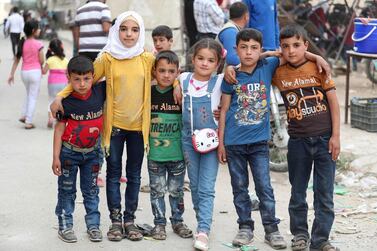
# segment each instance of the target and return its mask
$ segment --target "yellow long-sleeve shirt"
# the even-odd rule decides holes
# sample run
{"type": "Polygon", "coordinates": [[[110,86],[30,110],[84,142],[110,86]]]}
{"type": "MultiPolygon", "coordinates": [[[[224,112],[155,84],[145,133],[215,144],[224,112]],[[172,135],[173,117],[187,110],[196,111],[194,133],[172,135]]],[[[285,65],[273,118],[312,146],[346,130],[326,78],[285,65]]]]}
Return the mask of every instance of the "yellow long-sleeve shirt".
{"type": "MultiPolygon", "coordinates": [[[[149,134],[150,122],[150,109],[151,101],[150,94],[151,72],[154,61],[153,53],[145,52],[140,55],[131,59],[120,60],[113,58],[110,54],[105,53],[94,62],[94,83],[104,77],[106,78],[106,104],[104,116],[104,128],[102,140],[103,146],[107,154],[110,146],[111,131],[113,126],[121,129],[133,131],[142,131],[143,134],[144,146],[147,147],[149,134]]],[[[67,97],[73,90],[70,84],[57,95],[63,97],[67,97]]]]}

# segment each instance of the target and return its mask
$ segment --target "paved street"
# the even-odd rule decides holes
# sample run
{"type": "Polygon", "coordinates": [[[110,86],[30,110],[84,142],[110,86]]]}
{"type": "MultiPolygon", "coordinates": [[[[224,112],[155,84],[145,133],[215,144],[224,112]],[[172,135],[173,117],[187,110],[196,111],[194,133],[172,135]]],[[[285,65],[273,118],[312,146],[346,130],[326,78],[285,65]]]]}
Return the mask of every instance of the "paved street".
{"type": "MultiPolygon", "coordinates": [[[[51,171],[52,153],[52,130],[47,129],[47,76],[43,77],[39,98],[34,119],[36,129],[26,131],[18,120],[25,91],[18,69],[15,76],[15,85],[10,86],[6,83],[12,63],[11,47],[9,39],[0,38],[0,129],[1,133],[0,158],[0,250],[116,250],[173,250],[192,251],[192,240],[177,238],[168,224],[167,241],[144,240],[140,242],[133,242],[126,240],[116,243],[107,240],[106,235],[109,223],[106,201],[105,189],[101,187],[100,196],[101,226],[104,236],[103,243],[91,243],[87,238],[84,220],[84,209],[80,192],[78,192],[74,217],[74,228],[79,240],[76,244],[67,244],[57,238],[57,219],[54,213],[57,194],[57,179],[51,171]]],[[[226,166],[220,166],[216,189],[213,229],[210,238],[210,250],[233,250],[223,244],[231,242],[237,230],[236,215],[233,203],[229,175],[226,166]]],[[[337,216],[332,236],[334,243],[344,251],[362,250],[367,251],[376,250],[377,238],[377,221],[376,214],[370,214],[365,218],[345,218],[337,216]],[[334,230],[346,221],[350,224],[346,226],[358,228],[362,232],[355,234],[337,234],[334,230]]],[[[342,148],[359,156],[376,156],[377,133],[369,133],[344,125],[342,120],[342,148]]],[[[287,173],[271,173],[277,206],[277,216],[282,220],[279,226],[288,243],[290,242],[289,221],[287,208],[290,191],[287,173]]],[[[351,96],[377,96],[376,88],[372,89],[370,83],[364,79],[365,74],[353,74],[351,96]]],[[[140,193],[139,209],[136,214],[136,223],[154,224],[148,194],[140,193]]],[[[366,201],[359,198],[356,190],[350,190],[349,195],[335,196],[336,207],[344,206],[355,207],[366,201]]],[[[259,212],[254,212],[253,216],[256,222],[255,239],[252,246],[265,251],[273,250],[263,243],[264,235],[259,212]]],[[[186,211],[184,217],[187,225],[193,229],[196,225],[190,194],[185,192],[186,211]]],[[[335,79],[343,115],[344,93],[344,75],[335,79]]],[[[143,166],[142,184],[149,182],[145,165],[143,166]]],[[[71,55],[71,44],[64,40],[64,45],[67,55],[71,55]]],[[[312,191],[308,192],[308,199],[312,201],[312,191]]],[[[371,162],[368,167],[373,168],[377,163],[371,162]]],[[[367,199],[368,204],[375,201],[367,199]]],[[[310,219],[314,211],[310,210],[310,219]]],[[[48,45],[46,41],[45,52],[48,45]]]]}

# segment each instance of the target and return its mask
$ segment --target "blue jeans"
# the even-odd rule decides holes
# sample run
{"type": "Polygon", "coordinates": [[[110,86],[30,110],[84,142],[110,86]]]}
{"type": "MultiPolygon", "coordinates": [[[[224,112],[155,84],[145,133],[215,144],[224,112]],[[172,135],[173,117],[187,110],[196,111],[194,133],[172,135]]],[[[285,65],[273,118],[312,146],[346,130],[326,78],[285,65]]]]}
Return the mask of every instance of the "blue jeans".
{"type": "Polygon", "coordinates": [[[314,202],[315,217],[312,228],[311,237],[311,247],[318,248],[324,242],[328,240],[331,229],[334,219],[334,207],[333,198],[335,167],[335,162],[332,160],[331,155],[328,151],[328,145],[330,136],[319,136],[315,137],[309,137],[297,138],[291,137],[288,144],[288,156],[289,178],[291,185],[291,196],[289,204],[290,224],[290,230],[293,235],[302,234],[309,238],[307,218],[308,206],[306,200],[306,192],[312,169],[313,161],[314,163],[313,180],[314,202]]]}
{"type": "Polygon", "coordinates": [[[204,232],[209,234],[211,229],[215,192],[215,186],[218,170],[218,164],[217,151],[212,151],[205,154],[200,154],[193,149],[191,138],[184,137],[182,141],[183,151],[189,179],[193,205],[198,224],[197,228],[197,232],[204,232]]]}
{"type": "Polygon", "coordinates": [[[106,159],[107,164],[106,177],[106,185],[107,203],[110,214],[110,218],[112,222],[122,222],[121,204],[120,181],[119,182],[122,172],[122,157],[124,148],[126,143],[127,158],[126,165],[126,170],[127,184],[125,192],[125,201],[124,222],[133,222],[135,218],[135,212],[138,206],[138,198],[140,186],[141,174],[141,170],[144,154],[144,145],[142,133],[137,131],[129,131],[113,127],[110,143],[110,154],[106,159]]]}
{"type": "Polygon", "coordinates": [[[226,151],[228,164],[233,192],[233,201],[239,218],[237,222],[240,228],[249,228],[254,230],[254,222],[251,217],[251,212],[252,206],[248,188],[249,186],[249,178],[248,165],[249,163],[255,186],[256,194],[260,202],[259,207],[263,225],[266,233],[278,231],[278,223],[281,221],[275,217],[275,201],[272,187],[270,182],[269,165],[269,149],[267,141],[263,141],[252,144],[238,145],[232,145],[226,146],[226,151]]]}
{"type": "Polygon", "coordinates": [[[59,230],[69,229],[73,227],[73,219],[72,215],[75,209],[76,189],[76,181],[78,170],[80,168],[80,187],[84,201],[83,202],[86,212],[85,221],[88,229],[94,228],[98,228],[100,224],[100,212],[98,211],[99,197],[99,189],[96,183],[103,155],[100,148],[99,148],[88,153],[82,153],[73,151],[63,146],[62,145],[60,156],[62,175],[58,177],[58,200],[55,213],[58,217],[59,225],[59,230]]]}
{"type": "Polygon", "coordinates": [[[170,220],[173,225],[184,221],[183,220],[182,216],[184,212],[184,193],[183,189],[185,173],[185,166],[184,161],[175,161],[159,162],[148,160],[148,169],[150,181],[150,186],[151,190],[150,195],[152,210],[154,217],[154,225],[166,225],[165,210],[166,212],[164,196],[167,190],[169,191],[169,199],[171,210],[171,215],[170,220]]]}

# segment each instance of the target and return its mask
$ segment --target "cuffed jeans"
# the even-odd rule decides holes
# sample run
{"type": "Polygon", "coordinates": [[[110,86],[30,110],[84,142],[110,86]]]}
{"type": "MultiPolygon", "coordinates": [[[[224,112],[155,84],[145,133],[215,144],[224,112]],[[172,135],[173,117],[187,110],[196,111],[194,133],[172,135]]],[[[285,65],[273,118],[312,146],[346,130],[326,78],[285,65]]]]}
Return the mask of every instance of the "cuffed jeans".
{"type": "Polygon", "coordinates": [[[184,161],[172,161],[160,162],[148,160],[148,170],[151,190],[150,195],[152,210],[154,217],[154,225],[166,225],[165,211],[166,211],[164,196],[167,190],[169,191],[169,199],[171,210],[171,215],[170,220],[173,225],[184,221],[183,220],[182,216],[184,212],[184,193],[183,189],[185,173],[185,166],[184,161]]]}
{"type": "Polygon", "coordinates": [[[125,209],[123,217],[125,222],[133,222],[135,218],[135,213],[138,206],[138,198],[140,186],[141,170],[144,154],[144,146],[142,133],[137,131],[129,131],[113,127],[110,143],[110,154],[106,159],[107,163],[106,178],[106,185],[107,203],[110,214],[110,218],[112,222],[122,222],[121,205],[120,180],[122,173],[122,157],[124,148],[126,143],[127,158],[126,165],[126,170],[127,184],[125,192],[125,209]]]}
{"type": "Polygon", "coordinates": [[[311,247],[318,249],[320,245],[328,240],[334,219],[334,208],[333,197],[335,169],[335,161],[333,161],[328,147],[330,136],[317,136],[315,137],[309,137],[297,138],[291,137],[288,144],[288,156],[289,178],[291,185],[291,198],[289,203],[290,225],[290,230],[293,235],[303,234],[309,237],[307,220],[308,206],[306,200],[306,192],[314,161],[313,182],[315,217],[312,228],[311,235],[311,247]]]}
{"type": "Polygon", "coordinates": [[[249,186],[249,178],[248,165],[249,163],[255,186],[256,194],[260,202],[259,208],[264,228],[266,233],[278,231],[278,223],[281,221],[275,217],[275,201],[272,187],[270,182],[269,165],[269,149],[267,141],[262,141],[253,144],[237,145],[232,145],[226,146],[226,151],[228,164],[233,192],[233,200],[238,216],[238,223],[240,228],[249,228],[254,230],[254,222],[251,217],[252,206],[248,188],[249,186]]]}
{"type": "Polygon", "coordinates": [[[193,148],[191,138],[183,138],[186,139],[182,141],[183,151],[189,179],[193,205],[198,224],[197,228],[197,232],[204,232],[209,234],[210,232],[212,221],[215,192],[215,186],[218,170],[218,165],[217,150],[202,154],[196,152],[193,148]]]}
{"type": "Polygon", "coordinates": [[[62,175],[58,177],[58,201],[55,212],[58,217],[59,225],[59,230],[69,229],[73,227],[73,219],[72,215],[75,209],[76,189],[76,181],[78,169],[80,168],[80,187],[83,197],[83,202],[86,212],[85,221],[88,229],[94,228],[98,228],[100,224],[100,212],[98,211],[99,197],[99,189],[96,183],[101,163],[102,154],[100,148],[88,153],[82,153],[73,151],[63,146],[62,147],[60,156],[62,175]]]}

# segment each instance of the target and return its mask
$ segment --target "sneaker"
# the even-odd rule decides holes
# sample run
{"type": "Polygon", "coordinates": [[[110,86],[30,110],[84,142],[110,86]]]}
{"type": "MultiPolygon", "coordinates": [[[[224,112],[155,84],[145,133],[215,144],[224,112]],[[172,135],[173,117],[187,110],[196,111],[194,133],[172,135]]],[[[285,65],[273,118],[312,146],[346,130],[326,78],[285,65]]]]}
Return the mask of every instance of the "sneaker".
{"type": "Polygon", "coordinates": [[[288,246],[287,245],[286,241],[285,241],[283,236],[281,235],[279,231],[277,231],[265,235],[265,243],[269,244],[272,248],[277,249],[284,249],[288,246]]]}
{"type": "Polygon", "coordinates": [[[105,183],[103,179],[99,176],[97,178],[97,186],[100,187],[104,187],[104,183],[105,183]]]}
{"type": "Polygon", "coordinates": [[[127,178],[123,176],[121,176],[120,181],[119,179],[120,183],[127,183],[127,178]]]}
{"type": "Polygon", "coordinates": [[[203,251],[207,251],[209,248],[209,239],[207,234],[203,232],[199,232],[199,233],[195,235],[194,240],[194,248],[203,251]]]}
{"type": "Polygon", "coordinates": [[[92,229],[87,230],[88,236],[90,240],[90,241],[95,242],[101,242],[102,240],[102,233],[100,229],[96,228],[92,228],[92,229]]]}
{"type": "Polygon", "coordinates": [[[58,232],[58,237],[63,241],[69,243],[73,243],[77,242],[77,238],[73,230],[74,229],[68,228],[70,229],[60,230],[58,232]]]}
{"type": "Polygon", "coordinates": [[[253,240],[253,233],[252,229],[248,228],[243,228],[239,229],[237,234],[231,243],[235,246],[239,247],[241,246],[250,244],[253,240]]]}

